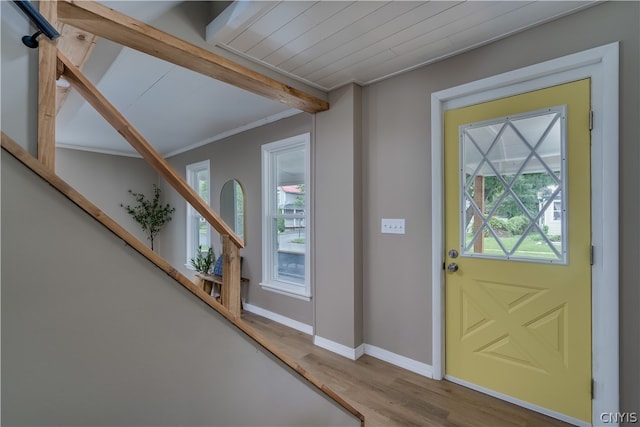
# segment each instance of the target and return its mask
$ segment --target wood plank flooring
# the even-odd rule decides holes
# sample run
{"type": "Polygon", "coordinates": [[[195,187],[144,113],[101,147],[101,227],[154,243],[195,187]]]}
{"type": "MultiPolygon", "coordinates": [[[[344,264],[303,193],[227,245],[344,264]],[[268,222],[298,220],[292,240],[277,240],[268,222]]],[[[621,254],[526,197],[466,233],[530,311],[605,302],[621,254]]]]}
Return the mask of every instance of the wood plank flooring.
{"type": "Polygon", "coordinates": [[[242,314],[243,319],[277,347],[293,358],[304,368],[337,393],[364,415],[367,427],[445,426],[450,427],[509,427],[516,426],[554,427],[570,425],[447,381],[437,381],[426,378],[367,355],[353,361],[316,346],[311,342],[313,337],[247,311],[242,314]]]}

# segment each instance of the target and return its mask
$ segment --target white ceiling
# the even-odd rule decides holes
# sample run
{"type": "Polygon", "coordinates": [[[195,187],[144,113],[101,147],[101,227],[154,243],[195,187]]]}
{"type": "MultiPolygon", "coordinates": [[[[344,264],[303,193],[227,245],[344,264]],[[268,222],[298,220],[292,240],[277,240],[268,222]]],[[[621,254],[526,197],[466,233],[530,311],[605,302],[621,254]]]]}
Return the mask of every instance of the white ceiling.
{"type": "MultiPolygon", "coordinates": [[[[234,2],[204,28],[194,28],[206,38],[213,51],[221,49],[243,61],[296,80],[314,90],[328,91],[352,82],[364,85],[446,58],[593,5],[594,1],[390,1],[326,1],[250,1],[234,2]]],[[[169,156],[255,126],[297,113],[286,106],[192,72],[127,48],[119,49],[100,39],[84,69],[99,89],[163,155],[169,156]]],[[[73,92],[59,112],[56,137],[59,146],[127,155],[136,155],[125,141],[73,92]]],[[[101,2],[148,23],[179,6],[178,1],[101,2]]]]}

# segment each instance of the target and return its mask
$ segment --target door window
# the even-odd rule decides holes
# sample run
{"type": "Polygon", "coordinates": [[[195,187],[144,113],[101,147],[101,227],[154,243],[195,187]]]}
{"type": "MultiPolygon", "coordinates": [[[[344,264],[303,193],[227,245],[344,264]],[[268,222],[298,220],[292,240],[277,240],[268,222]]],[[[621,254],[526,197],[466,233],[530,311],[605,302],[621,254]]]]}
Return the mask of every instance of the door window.
{"type": "Polygon", "coordinates": [[[562,106],[519,115],[498,118],[478,123],[470,123],[460,126],[459,133],[461,160],[461,241],[462,255],[504,259],[566,263],[566,219],[565,130],[566,106],[562,106]]]}

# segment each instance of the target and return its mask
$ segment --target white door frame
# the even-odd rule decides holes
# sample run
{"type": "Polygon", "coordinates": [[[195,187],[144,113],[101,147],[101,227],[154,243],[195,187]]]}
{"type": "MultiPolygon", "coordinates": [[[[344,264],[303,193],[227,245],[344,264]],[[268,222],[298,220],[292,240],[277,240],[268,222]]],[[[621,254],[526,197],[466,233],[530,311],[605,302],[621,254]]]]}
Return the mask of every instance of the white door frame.
{"type": "MultiPolygon", "coordinates": [[[[618,228],[618,172],[619,160],[618,151],[619,43],[616,42],[488,78],[436,92],[431,95],[432,187],[432,249],[433,377],[440,380],[445,376],[444,273],[444,197],[443,128],[445,111],[590,77],[593,120],[591,155],[592,215],[592,240],[594,248],[594,262],[592,268],[592,371],[594,386],[592,421],[597,424],[602,413],[619,412],[619,310],[618,289],[619,285],[618,228]]],[[[573,419],[497,394],[493,395],[561,419],[576,423],[573,419]]]]}

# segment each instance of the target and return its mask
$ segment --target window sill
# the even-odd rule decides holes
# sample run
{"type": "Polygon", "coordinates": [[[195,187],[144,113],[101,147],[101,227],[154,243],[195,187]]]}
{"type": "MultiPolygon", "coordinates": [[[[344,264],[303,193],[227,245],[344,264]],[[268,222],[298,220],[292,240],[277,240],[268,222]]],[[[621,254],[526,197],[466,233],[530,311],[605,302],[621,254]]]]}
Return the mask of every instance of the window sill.
{"type": "Polygon", "coordinates": [[[266,283],[261,282],[260,285],[262,289],[283,295],[293,298],[305,301],[311,301],[311,296],[304,293],[299,293],[290,291],[283,289],[277,285],[266,283]]]}

